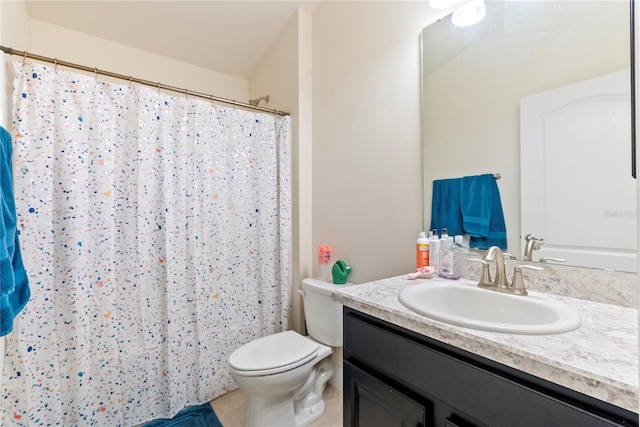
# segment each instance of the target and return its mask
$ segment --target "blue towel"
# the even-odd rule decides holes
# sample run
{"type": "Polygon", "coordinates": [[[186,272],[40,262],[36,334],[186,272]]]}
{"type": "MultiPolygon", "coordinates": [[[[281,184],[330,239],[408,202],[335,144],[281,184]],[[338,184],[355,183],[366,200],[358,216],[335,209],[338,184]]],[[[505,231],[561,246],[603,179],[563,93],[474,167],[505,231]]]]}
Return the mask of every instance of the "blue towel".
{"type": "Polygon", "coordinates": [[[496,180],[491,173],[482,175],[463,177],[460,194],[460,203],[464,232],[470,236],[470,246],[474,248],[487,249],[492,246],[498,246],[504,251],[507,247],[507,239],[506,228],[499,190],[496,180]]]}
{"type": "Polygon", "coordinates": [[[16,212],[12,181],[12,146],[10,134],[0,126],[0,258],[0,337],[7,334],[13,330],[13,320],[26,304],[30,296],[27,276],[22,261],[19,245],[18,234],[16,224],[16,212]]]}
{"type": "Polygon", "coordinates": [[[471,237],[483,238],[489,236],[489,228],[493,206],[493,189],[492,185],[496,183],[492,175],[486,174],[485,175],[471,176],[463,177],[460,195],[460,203],[463,219],[463,227],[466,233],[471,237]]]}
{"type": "Polygon", "coordinates": [[[437,229],[440,234],[443,228],[447,228],[448,234],[453,236],[463,234],[463,219],[460,204],[460,195],[462,180],[461,178],[434,180],[433,187],[430,230],[437,229]]]}
{"type": "Polygon", "coordinates": [[[206,402],[204,405],[189,407],[180,411],[173,419],[158,419],[145,424],[141,427],[222,427],[222,425],[210,404],[206,402]]]}

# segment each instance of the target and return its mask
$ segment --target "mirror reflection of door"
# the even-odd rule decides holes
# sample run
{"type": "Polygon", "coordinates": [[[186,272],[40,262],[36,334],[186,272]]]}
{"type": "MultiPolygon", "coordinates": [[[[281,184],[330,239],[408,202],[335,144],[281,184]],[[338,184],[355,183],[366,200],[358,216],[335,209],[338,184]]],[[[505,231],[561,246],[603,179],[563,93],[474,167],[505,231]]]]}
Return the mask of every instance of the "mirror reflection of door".
{"type": "Polygon", "coordinates": [[[521,99],[521,212],[522,246],[527,232],[544,239],[544,245],[534,253],[533,261],[543,257],[565,258],[572,265],[608,268],[623,271],[637,271],[636,253],[637,233],[636,183],[629,172],[629,142],[631,137],[630,92],[629,70],[606,75],[530,96],[521,99]]]}

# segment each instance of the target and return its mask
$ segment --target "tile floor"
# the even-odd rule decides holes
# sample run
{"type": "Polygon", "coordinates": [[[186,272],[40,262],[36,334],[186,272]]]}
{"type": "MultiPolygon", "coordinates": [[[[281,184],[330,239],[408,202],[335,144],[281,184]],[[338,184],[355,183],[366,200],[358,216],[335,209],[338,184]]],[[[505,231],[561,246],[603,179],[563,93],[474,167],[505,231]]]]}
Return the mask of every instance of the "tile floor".
{"type": "MultiPolygon", "coordinates": [[[[238,389],[217,398],[211,402],[215,412],[224,427],[245,427],[247,404],[247,394],[242,390],[238,389]]],[[[328,385],[324,391],[325,411],[319,419],[308,427],[342,427],[343,423],[343,413],[342,392],[328,385]]],[[[272,426],[275,427],[284,427],[282,426],[272,426]]]]}

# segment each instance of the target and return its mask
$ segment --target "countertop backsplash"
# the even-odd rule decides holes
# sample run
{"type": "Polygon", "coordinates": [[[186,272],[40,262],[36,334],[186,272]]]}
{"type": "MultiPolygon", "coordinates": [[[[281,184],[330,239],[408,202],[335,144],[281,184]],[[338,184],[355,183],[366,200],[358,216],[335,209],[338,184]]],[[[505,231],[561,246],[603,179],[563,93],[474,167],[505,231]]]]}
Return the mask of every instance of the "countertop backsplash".
{"type": "MultiPolygon", "coordinates": [[[[558,295],[633,308],[637,308],[638,290],[638,279],[636,273],[632,273],[553,264],[548,264],[535,263],[518,260],[506,260],[506,267],[507,277],[511,282],[514,266],[528,264],[544,267],[543,271],[534,271],[524,270],[523,273],[527,289],[558,295]]],[[[454,271],[461,277],[472,280],[478,280],[481,272],[481,263],[467,260],[475,254],[455,254],[454,265],[454,271]]],[[[492,277],[495,270],[495,265],[491,266],[492,277]]]]}

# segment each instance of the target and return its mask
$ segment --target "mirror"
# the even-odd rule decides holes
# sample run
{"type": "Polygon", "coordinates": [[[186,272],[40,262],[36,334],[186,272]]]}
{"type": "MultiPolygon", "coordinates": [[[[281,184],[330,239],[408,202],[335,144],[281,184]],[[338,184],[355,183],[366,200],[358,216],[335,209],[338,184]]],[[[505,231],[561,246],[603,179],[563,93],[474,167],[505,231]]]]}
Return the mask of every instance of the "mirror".
{"type": "MultiPolygon", "coordinates": [[[[425,228],[431,223],[432,180],[490,173],[502,176],[498,181],[507,232],[507,251],[522,260],[525,235],[531,233],[545,241],[539,250],[534,251],[533,261],[544,255],[567,259],[563,264],[631,271],[636,269],[637,225],[636,182],[631,176],[631,162],[630,33],[630,3],[623,1],[485,1],[487,13],[482,22],[470,27],[455,27],[448,16],[425,28],[422,33],[423,63],[423,168],[424,174],[425,228]],[[521,122],[521,105],[527,105],[528,99],[614,74],[623,74],[623,94],[616,94],[618,110],[598,115],[598,121],[614,127],[624,148],[612,150],[611,132],[603,131],[597,148],[582,150],[582,145],[551,146],[550,137],[537,147],[546,163],[535,163],[529,147],[530,139],[520,134],[531,127],[521,122]],[[600,254],[608,251],[611,240],[620,256],[628,261],[625,267],[599,263],[600,256],[582,257],[574,255],[585,250],[600,254]],[[523,229],[520,224],[531,224],[527,216],[545,220],[538,230],[523,229]],[[555,194],[545,198],[529,194],[532,185],[555,194]],[[618,154],[615,160],[597,161],[614,151],[618,154]],[[570,251],[554,252],[556,248],[574,244],[570,251]],[[617,194],[616,202],[604,200],[607,194],[617,194]],[[559,241],[561,235],[575,239],[569,243],[559,241]],[[578,214],[586,211],[600,213],[592,216],[578,214]],[[551,225],[552,219],[559,219],[561,224],[551,225]],[[582,211],[568,208],[580,205],[582,211]],[[557,212],[570,212],[564,217],[557,212]]],[[[581,128],[579,138],[596,133],[585,122],[586,115],[577,110],[572,115],[574,122],[562,122],[560,115],[554,118],[563,129],[581,128]]],[[[582,100],[571,105],[582,105],[584,99],[593,99],[593,95],[582,95],[582,100]]],[[[541,128],[546,132],[550,122],[543,122],[541,128]]]]}

